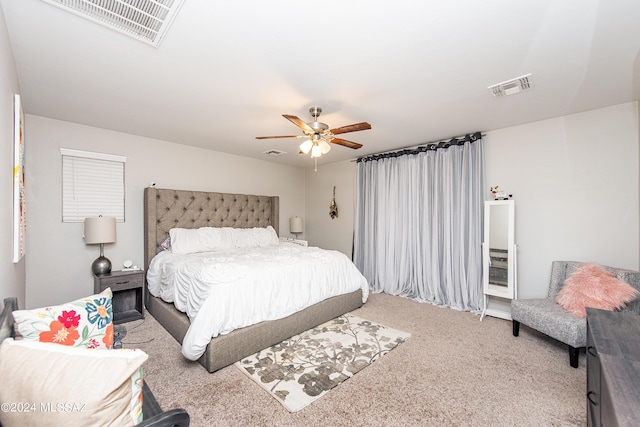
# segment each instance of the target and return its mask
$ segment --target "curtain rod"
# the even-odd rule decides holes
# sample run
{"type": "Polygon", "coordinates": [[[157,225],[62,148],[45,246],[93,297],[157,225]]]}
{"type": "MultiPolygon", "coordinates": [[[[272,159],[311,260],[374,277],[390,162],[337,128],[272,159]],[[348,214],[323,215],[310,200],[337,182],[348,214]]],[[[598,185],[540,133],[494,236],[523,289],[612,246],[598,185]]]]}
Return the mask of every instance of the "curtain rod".
{"type": "Polygon", "coordinates": [[[476,136],[476,140],[487,135],[485,133],[477,132],[473,132],[468,134],[452,137],[431,142],[423,143],[418,145],[401,148],[389,151],[374,153],[358,157],[358,158],[350,160],[352,162],[357,162],[361,159],[370,158],[368,157],[384,156],[396,153],[401,153],[407,151],[417,150],[421,148],[425,151],[430,149],[433,150],[437,149],[440,144],[450,144],[453,140],[465,139],[468,137],[476,136]]]}

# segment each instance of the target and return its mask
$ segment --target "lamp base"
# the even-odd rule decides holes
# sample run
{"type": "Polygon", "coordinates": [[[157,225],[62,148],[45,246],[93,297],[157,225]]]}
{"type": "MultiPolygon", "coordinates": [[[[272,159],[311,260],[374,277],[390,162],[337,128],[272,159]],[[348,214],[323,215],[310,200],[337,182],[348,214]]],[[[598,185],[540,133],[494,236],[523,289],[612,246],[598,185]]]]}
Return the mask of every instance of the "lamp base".
{"type": "Polygon", "coordinates": [[[92,271],[94,275],[110,274],[112,265],[109,259],[103,256],[100,256],[93,262],[92,267],[92,271]]]}

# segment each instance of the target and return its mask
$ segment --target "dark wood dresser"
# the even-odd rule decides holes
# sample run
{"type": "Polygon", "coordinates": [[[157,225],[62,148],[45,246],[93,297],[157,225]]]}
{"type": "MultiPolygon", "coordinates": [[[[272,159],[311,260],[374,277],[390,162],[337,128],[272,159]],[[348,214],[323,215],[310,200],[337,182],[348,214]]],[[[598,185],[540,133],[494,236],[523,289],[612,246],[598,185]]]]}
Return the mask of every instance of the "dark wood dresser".
{"type": "Polygon", "coordinates": [[[640,426],[640,316],[630,313],[623,313],[587,308],[587,345],[586,349],[587,367],[587,416],[588,426],[640,426]]]}

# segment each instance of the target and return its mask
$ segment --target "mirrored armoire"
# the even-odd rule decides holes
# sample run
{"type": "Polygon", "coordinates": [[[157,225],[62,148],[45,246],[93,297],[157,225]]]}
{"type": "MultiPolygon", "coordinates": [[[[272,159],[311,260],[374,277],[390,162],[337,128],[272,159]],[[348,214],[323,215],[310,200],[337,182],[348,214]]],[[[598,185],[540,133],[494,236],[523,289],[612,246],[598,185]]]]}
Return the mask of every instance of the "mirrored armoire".
{"type": "Polygon", "coordinates": [[[517,271],[515,235],[515,205],[514,200],[494,200],[485,202],[484,211],[483,271],[483,284],[484,304],[480,321],[487,315],[504,319],[511,320],[510,304],[511,300],[517,298],[517,271]]]}

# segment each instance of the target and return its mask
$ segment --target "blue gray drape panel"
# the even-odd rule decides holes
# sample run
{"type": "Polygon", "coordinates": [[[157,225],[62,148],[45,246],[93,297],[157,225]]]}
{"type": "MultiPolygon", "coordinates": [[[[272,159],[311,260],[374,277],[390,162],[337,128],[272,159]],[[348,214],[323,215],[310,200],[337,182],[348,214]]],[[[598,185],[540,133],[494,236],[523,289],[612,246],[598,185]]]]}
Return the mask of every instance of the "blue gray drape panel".
{"type": "Polygon", "coordinates": [[[483,209],[485,192],[483,146],[481,133],[475,133],[444,142],[429,144],[415,149],[365,157],[358,159],[356,169],[355,224],[353,258],[356,265],[367,279],[372,291],[405,296],[420,301],[467,311],[480,311],[482,304],[482,255],[483,209]]]}

